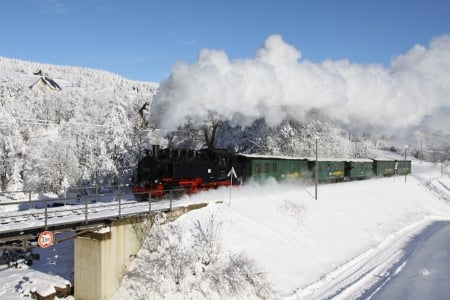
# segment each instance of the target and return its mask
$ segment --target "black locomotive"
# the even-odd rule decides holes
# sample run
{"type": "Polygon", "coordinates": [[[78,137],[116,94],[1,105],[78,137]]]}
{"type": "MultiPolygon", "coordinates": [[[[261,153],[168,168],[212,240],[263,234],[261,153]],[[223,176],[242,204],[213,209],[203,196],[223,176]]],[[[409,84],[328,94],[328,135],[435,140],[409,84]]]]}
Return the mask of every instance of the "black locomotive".
{"type": "MultiPolygon", "coordinates": [[[[158,145],[154,145],[151,152],[138,163],[137,180],[133,190],[137,197],[146,200],[149,194],[153,197],[161,197],[168,191],[178,191],[184,193],[194,193],[200,190],[206,190],[223,186],[229,186],[231,183],[231,179],[228,175],[232,168],[239,170],[236,156],[227,150],[221,149],[205,149],[197,150],[175,149],[160,149],[158,145]]],[[[237,179],[232,184],[238,184],[237,179]]]]}

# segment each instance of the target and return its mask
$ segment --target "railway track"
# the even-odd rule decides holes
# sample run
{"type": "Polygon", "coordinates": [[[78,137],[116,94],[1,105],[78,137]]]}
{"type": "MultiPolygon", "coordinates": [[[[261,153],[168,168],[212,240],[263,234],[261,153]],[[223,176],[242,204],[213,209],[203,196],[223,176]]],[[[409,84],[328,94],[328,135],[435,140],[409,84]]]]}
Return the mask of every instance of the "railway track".
{"type": "Polygon", "coordinates": [[[50,230],[56,233],[71,230],[79,231],[94,228],[103,227],[110,223],[114,220],[158,213],[162,211],[168,211],[173,208],[186,205],[186,199],[168,197],[167,199],[149,199],[149,201],[137,202],[134,198],[136,196],[131,193],[114,193],[116,194],[89,196],[91,197],[50,199],[30,201],[12,201],[5,203],[0,203],[0,208],[3,212],[0,215],[0,248],[2,244],[33,239],[41,232],[45,230],[50,230]]]}

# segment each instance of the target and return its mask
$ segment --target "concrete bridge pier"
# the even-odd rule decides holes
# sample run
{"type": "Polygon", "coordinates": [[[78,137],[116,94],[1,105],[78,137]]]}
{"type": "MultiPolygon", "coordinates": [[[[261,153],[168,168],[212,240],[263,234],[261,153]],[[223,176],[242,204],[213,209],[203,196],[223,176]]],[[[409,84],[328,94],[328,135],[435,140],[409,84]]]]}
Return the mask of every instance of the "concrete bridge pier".
{"type": "Polygon", "coordinates": [[[75,299],[80,300],[90,300],[111,299],[120,285],[122,278],[129,266],[133,257],[140,250],[140,245],[136,233],[133,229],[133,225],[137,222],[143,222],[148,219],[142,218],[138,218],[113,221],[111,225],[97,232],[91,232],[76,238],[74,242],[74,289],[75,299]]]}
{"type": "MultiPolygon", "coordinates": [[[[90,232],[75,238],[74,245],[74,294],[76,300],[104,300],[111,299],[114,295],[119,287],[122,279],[140,248],[144,238],[148,233],[152,224],[153,216],[145,216],[135,217],[124,219],[114,220],[110,225],[101,230],[94,232],[90,232]]],[[[183,214],[191,210],[201,208],[207,205],[206,203],[200,203],[174,209],[166,212],[166,222],[171,222],[183,214]]]]}

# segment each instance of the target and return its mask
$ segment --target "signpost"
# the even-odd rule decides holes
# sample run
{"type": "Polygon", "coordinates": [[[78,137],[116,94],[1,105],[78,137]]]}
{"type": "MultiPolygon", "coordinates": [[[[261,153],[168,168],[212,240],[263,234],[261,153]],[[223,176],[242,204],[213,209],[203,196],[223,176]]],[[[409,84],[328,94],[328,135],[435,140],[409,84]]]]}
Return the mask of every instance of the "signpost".
{"type": "Polygon", "coordinates": [[[235,171],[233,166],[227,175],[227,177],[232,177],[230,178],[231,182],[229,192],[229,206],[231,206],[231,190],[233,183],[233,177],[237,178],[236,172],[235,171]]]}
{"type": "Polygon", "coordinates": [[[48,231],[44,231],[40,233],[38,237],[38,245],[42,248],[46,248],[54,244],[54,236],[52,232],[48,231]]]}

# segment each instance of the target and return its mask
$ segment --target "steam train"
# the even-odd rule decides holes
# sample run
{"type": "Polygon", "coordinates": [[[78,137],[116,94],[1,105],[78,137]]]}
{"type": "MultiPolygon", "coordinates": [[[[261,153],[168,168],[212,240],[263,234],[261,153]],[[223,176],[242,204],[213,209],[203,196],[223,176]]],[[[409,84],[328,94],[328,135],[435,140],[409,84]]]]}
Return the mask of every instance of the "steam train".
{"type": "MultiPolygon", "coordinates": [[[[168,192],[194,193],[201,190],[206,190],[231,185],[231,180],[227,175],[232,167],[239,169],[237,162],[237,156],[227,150],[221,149],[204,149],[198,150],[176,149],[160,149],[158,145],[153,145],[151,153],[138,162],[137,179],[133,192],[138,199],[147,200],[149,193],[152,198],[162,196],[168,192]]],[[[239,181],[235,181],[237,185],[239,181]]]]}
{"type": "Polygon", "coordinates": [[[239,185],[250,180],[261,181],[271,177],[277,180],[295,180],[301,178],[308,180],[315,180],[316,176],[319,182],[334,182],[363,179],[386,176],[402,175],[411,174],[411,160],[377,158],[367,159],[345,159],[323,158],[318,159],[301,157],[273,156],[249,154],[237,154],[224,149],[204,149],[198,150],[176,149],[162,149],[157,145],[153,145],[150,153],[138,162],[137,179],[133,188],[133,192],[138,200],[148,200],[149,196],[153,198],[158,198],[170,193],[193,193],[203,190],[214,189],[222,186],[239,185]],[[235,176],[234,180],[231,176],[235,176]]]}

